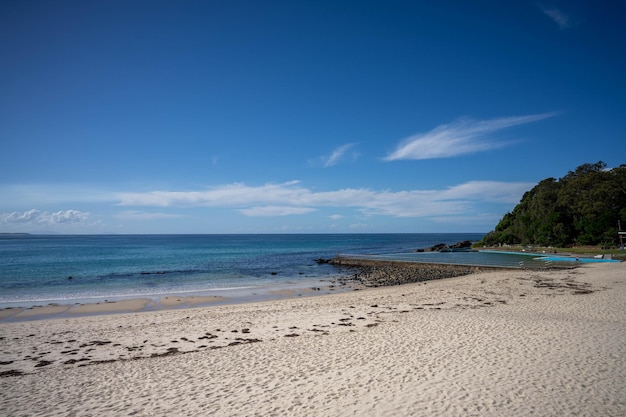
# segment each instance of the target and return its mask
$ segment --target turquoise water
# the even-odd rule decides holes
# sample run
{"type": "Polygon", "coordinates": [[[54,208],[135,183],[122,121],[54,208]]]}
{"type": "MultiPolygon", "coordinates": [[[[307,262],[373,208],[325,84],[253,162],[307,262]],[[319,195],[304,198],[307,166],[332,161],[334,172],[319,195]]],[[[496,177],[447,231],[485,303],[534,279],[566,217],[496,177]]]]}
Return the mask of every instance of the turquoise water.
{"type": "Polygon", "coordinates": [[[435,263],[459,265],[487,266],[494,267],[519,268],[543,268],[551,266],[565,265],[577,262],[583,263],[606,262],[620,262],[617,260],[613,260],[592,258],[555,256],[548,255],[544,256],[536,253],[512,252],[489,250],[482,250],[478,251],[458,252],[430,252],[408,253],[389,253],[373,255],[368,255],[356,254],[347,256],[359,258],[382,260],[392,260],[423,263],[435,263]]]}
{"type": "Polygon", "coordinates": [[[330,265],[315,263],[316,258],[331,258],[341,253],[362,254],[400,254],[441,243],[451,244],[464,240],[479,240],[484,234],[358,234],[286,235],[91,235],[71,236],[27,235],[0,235],[0,307],[15,306],[28,306],[51,303],[93,302],[131,297],[156,297],[166,294],[224,294],[229,291],[258,289],[286,285],[304,286],[343,275],[346,271],[330,265]]]}
{"type": "Polygon", "coordinates": [[[438,263],[458,265],[465,265],[486,266],[515,268],[522,267],[545,267],[547,263],[521,254],[514,253],[484,252],[431,252],[409,253],[391,253],[372,256],[366,255],[355,255],[358,257],[365,257],[369,259],[390,260],[424,263],[438,263]]]}
{"type": "Polygon", "coordinates": [[[532,257],[536,260],[544,262],[565,262],[569,263],[573,262],[588,263],[617,262],[621,262],[618,260],[607,259],[599,258],[582,257],[570,256],[555,256],[547,254],[546,255],[534,253],[511,252],[501,251],[485,250],[481,250],[481,253],[514,255],[515,256],[523,256],[532,257]]]}
{"type": "Polygon", "coordinates": [[[540,259],[544,261],[568,262],[594,263],[611,262],[621,262],[617,260],[604,259],[590,258],[578,257],[580,258],[549,256],[551,257],[541,257],[540,259]]]}

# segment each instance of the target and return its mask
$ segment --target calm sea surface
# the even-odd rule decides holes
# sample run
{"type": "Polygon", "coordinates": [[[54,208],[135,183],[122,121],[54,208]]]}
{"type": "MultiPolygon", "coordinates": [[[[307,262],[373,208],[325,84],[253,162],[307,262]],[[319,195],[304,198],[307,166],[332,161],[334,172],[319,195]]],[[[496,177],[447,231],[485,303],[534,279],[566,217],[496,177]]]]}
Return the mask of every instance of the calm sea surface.
{"type": "Polygon", "coordinates": [[[290,285],[301,285],[341,276],[342,270],[334,266],[315,263],[316,258],[331,258],[339,254],[375,254],[406,253],[439,243],[451,244],[463,240],[479,240],[484,234],[353,234],[253,235],[83,235],[75,236],[29,235],[0,235],[0,307],[21,306],[50,303],[94,302],[132,297],[156,297],[166,294],[224,294],[229,291],[290,285]]]}

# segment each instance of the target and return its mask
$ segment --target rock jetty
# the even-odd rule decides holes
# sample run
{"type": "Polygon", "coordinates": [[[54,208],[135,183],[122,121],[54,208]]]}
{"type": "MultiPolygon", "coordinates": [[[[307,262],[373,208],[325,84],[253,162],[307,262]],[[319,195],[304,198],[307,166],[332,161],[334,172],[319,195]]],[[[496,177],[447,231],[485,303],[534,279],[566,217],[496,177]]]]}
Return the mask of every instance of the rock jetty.
{"type": "Polygon", "coordinates": [[[336,257],[329,261],[330,264],[345,267],[354,268],[354,280],[362,284],[367,287],[375,287],[396,285],[455,277],[495,269],[490,267],[441,264],[434,264],[394,261],[371,260],[352,258],[336,257]]]}

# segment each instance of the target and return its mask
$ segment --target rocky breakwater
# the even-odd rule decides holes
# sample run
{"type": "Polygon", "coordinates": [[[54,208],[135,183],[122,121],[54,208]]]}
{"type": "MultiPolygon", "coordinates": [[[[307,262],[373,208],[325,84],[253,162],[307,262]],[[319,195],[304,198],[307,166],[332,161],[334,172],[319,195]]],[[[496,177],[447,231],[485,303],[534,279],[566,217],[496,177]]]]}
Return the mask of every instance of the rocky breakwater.
{"type": "Polygon", "coordinates": [[[327,262],[333,265],[354,268],[354,279],[367,287],[375,287],[396,285],[462,276],[490,269],[483,267],[459,265],[434,264],[394,261],[371,260],[363,259],[337,257],[327,262]]]}

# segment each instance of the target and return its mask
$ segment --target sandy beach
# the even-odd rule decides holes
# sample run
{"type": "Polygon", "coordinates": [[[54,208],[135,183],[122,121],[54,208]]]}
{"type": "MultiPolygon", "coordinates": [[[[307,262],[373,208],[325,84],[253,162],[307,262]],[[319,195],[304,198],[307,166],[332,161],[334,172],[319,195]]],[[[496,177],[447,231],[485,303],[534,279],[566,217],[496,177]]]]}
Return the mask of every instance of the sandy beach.
{"type": "MultiPolygon", "coordinates": [[[[621,416],[626,414],[626,263],[585,265],[573,270],[547,271],[496,271],[434,281],[300,298],[231,305],[216,304],[193,308],[9,322],[0,322],[0,415],[59,416],[175,416],[472,416],[621,416]]],[[[98,308],[85,307],[86,314],[98,308]]]]}

